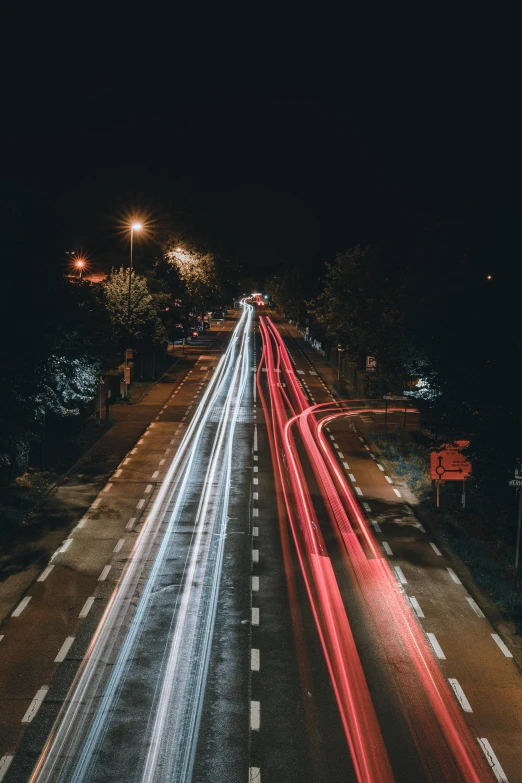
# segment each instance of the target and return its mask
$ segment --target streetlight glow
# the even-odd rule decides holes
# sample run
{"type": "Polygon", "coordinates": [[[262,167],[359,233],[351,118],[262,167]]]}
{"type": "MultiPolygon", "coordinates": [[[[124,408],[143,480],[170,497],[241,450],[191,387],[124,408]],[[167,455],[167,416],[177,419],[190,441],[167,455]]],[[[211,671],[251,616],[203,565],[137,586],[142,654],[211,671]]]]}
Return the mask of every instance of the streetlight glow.
{"type": "Polygon", "coordinates": [[[141,230],[142,226],[142,224],[137,222],[137,223],[132,224],[131,228],[132,228],[133,231],[137,231],[141,230]]]}

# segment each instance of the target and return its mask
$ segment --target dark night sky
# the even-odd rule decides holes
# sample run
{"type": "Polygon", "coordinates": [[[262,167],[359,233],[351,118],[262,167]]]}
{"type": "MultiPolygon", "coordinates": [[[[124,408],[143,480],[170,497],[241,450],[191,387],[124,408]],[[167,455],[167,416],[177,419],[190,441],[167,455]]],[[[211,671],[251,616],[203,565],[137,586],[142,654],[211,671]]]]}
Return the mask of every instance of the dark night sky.
{"type": "Polygon", "coordinates": [[[180,208],[204,220],[249,269],[264,270],[285,260],[319,265],[352,244],[398,239],[435,220],[448,226],[457,255],[465,251],[481,271],[488,268],[494,252],[495,272],[508,270],[519,207],[516,191],[516,60],[508,45],[491,34],[485,47],[486,20],[478,30],[466,20],[461,23],[411,18],[401,37],[387,36],[386,23],[361,41],[352,28],[333,40],[339,20],[327,19],[323,30],[302,40],[295,29],[291,41],[280,31],[275,49],[259,30],[256,38],[241,36],[235,49],[217,37],[212,47],[199,37],[170,55],[154,26],[133,31],[135,70],[127,73],[124,31],[114,52],[108,31],[99,47],[86,35],[83,50],[75,39],[71,50],[42,48],[5,84],[2,146],[5,151],[4,178],[43,197],[58,216],[62,245],[83,248],[94,262],[118,256],[124,249],[114,234],[115,220],[126,206],[143,207],[160,220],[180,208]]]}

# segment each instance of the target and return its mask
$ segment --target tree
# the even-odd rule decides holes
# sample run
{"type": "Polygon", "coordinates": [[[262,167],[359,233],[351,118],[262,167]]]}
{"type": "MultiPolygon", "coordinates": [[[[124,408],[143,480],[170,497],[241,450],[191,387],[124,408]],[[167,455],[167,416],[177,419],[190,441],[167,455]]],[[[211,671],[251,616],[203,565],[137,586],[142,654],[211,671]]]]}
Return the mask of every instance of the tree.
{"type": "Polygon", "coordinates": [[[148,336],[158,343],[166,337],[161,321],[158,315],[158,310],[149,291],[146,278],[132,271],[130,281],[130,310],[129,306],[129,270],[122,267],[118,270],[113,269],[105,285],[105,299],[107,311],[116,333],[122,343],[128,332],[131,340],[137,337],[148,336]]]}

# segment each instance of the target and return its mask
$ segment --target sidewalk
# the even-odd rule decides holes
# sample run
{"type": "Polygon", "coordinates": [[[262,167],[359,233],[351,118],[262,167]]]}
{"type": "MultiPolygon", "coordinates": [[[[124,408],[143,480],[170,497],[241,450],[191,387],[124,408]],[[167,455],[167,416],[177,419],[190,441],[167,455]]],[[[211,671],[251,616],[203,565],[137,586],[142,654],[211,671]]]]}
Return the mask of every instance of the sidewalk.
{"type": "Polygon", "coordinates": [[[195,346],[184,356],[176,357],[168,371],[133,404],[117,404],[110,407],[112,425],[61,479],[28,516],[9,541],[9,550],[0,553],[0,624],[21,596],[37,577],[50,558],[89,507],[123,458],[136,442],[171,394],[173,384],[179,384],[195,363],[201,352],[201,347],[195,346]]]}

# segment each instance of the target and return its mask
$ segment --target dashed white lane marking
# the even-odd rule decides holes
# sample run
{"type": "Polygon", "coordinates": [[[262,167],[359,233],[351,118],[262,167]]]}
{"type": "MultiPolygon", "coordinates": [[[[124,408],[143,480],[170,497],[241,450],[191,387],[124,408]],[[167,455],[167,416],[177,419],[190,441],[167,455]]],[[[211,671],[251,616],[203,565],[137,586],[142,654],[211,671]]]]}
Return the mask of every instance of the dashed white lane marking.
{"type": "Polygon", "coordinates": [[[100,504],[101,500],[100,498],[96,498],[91,505],[91,508],[95,508],[100,504]]]}
{"type": "Polygon", "coordinates": [[[370,453],[370,457],[375,460],[376,460],[376,458],[374,454],[372,453],[370,453]]]}
{"type": "Polygon", "coordinates": [[[128,530],[132,530],[136,521],[136,518],[130,518],[127,524],[125,529],[128,530]]]}
{"type": "Polygon", "coordinates": [[[338,444],[337,444],[334,440],[333,445],[335,449],[339,449],[340,448],[338,444]]]}
{"type": "Polygon", "coordinates": [[[255,549],[253,549],[252,552],[252,559],[254,563],[258,563],[259,561],[259,550],[255,549]]]}
{"type": "Polygon", "coordinates": [[[387,482],[391,484],[393,483],[391,478],[388,476],[386,475],[384,476],[387,482]]]}
{"type": "Polygon", "coordinates": [[[253,537],[258,537],[259,535],[259,528],[255,526],[253,527],[253,531],[252,533],[253,537]]]}
{"type": "Polygon", "coordinates": [[[313,371],[314,370],[309,370],[309,374],[315,376],[317,376],[317,372],[313,371]]]}
{"type": "Polygon", "coordinates": [[[353,473],[349,473],[349,477],[352,482],[355,483],[356,483],[356,479],[353,473]]]}
{"type": "Polygon", "coordinates": [[[487,738],[477,738],[477,740],[482,749],[487,760],[490,765],[495,776],[499,783],[508,783],[508,779],[495,754],[487,738]]]}
{"type": "Polygon", "coordinates": [[[150,493],[153,489],[153,485],[149,484],[148,484],[145,489],[144,491],[146,494],[150,493]]]}
{"type": "Polygon", "coordinates": [[[402,570],[399,566],[395,566],[394,569],[399,580],[401,584],[407,584],[407,580],[402,570]]]}
{"type": "Polygon", "coordinates": [[[142,439],[138,440],[138,445],[140,445],[144,443],[143,437],[142,439]]]}
{"type": "Polygon", "coordinates": [[[452,580],[457,584],[461,584],[461,581],[454,571],[452,569],[448,567],[447,570],[452,580]]]}
{"type": "Polygon", "coordinates": [[[106,565],[103,569],[99,577],[98,576],[98,581],[105,581],[107,577],[107,576],[111,569],[111,565],[106,565]]]}
{"type": "Polygon", "coordinates": [[[374,528],[377,533],[381,533],[382,532],[379,524],[377,521],[372,519],[373,520],[370,520],[374,528]]]}
{"type": "Polygon", "coordinates": [[[384,468],[380,463],[376,463],[378,468],[380,468],[378,469],[384,472],[384,468]]]}
{"type": "Polygon", "coordinates": [[[260,649],[251,648],[251,671],[260,671],[260,649]]]}
{"type": "Polygon", "coordinates": [[[103,489],[102,491],[104,492],[108,492],[111,488],[112,487],[112,483],[108,483],[103,489]]]}
{"type": "Polygon", "coordinates": [[[437,556],[442,556],[442,554],[440,550],[438,548],[433,542],[429,542],[430,544],[430,545],[437,556]]]}
{"type": "Polygon", "coordinates": [[[65,541],[62,545],[58,551],[60,553],[65,553],[71,545],[73,540],[72,538],[69,538],[65,540],[65,541]]]}
{"type": "Polygon", "coordinates": [[[78,523],[74,529],[82,529],[85,525],[88,520],[86,518],[82,518],[78,523]]]}
{"type": "Polygon", "coordinates": [[[469,702],[464,693],[464,692],[457,679],[453,678],[448,678],[448,682],[449,682],[464,712],[472,713],[473,711],[469,702]]]}
{"type": "Polygon", "coordinates": [[[125,542],[125,539],[121,538],[116,544],[113,551],[114,552],[116,553],[120,551],[125,542]]]}
{"type": "Polygon", "coordinates": [[[252,509],[253,517],[258,517],[259,515],[259,510],[258,508],[254,508],[252,509]]]}
{"type": "Polygon", "coordinates": [[[346,470],[349,470],[349,464],[347,462],[343,462],[343,465],[346,470]]]}
{"type": "Polygon", "coordinates": [[[25,596],[12,613],[11,617],[18,617],[24,610],[30,601],[32,597],[33,596],[25,596]]]}
{"type": "Polygon", "coordinates": [[[251,701],[250,721],[251,729],[258,731],[260,728],[260,701],[251,701]]]}
{"type": "Polygon", "coordinates": [[[253,492],[253,500],[258,500],[258,492],[253,492]]]}
{"type": "Polygon", "coordinates": [[[259,468],[258,470],[258,466],[253,466],[253,472],[258,472],[259,468]]]}
{"type": "Polygon", "coordinates": [[[255,607],[252,607],[251,612],[251,621],[253,626],[259,626],[260,618],[259,612],[259,608],[255,607]]]}
{"type": "Polygon", "coordinates": [[[326,431],[329,432],[330,432],[330,428],[329,427],[325,427],[326,431]]]}
{"type": "Polygon", "coordinates": [[[506,656],[504,657],[512,658],[513,656],[509,649],[503,641],[498,634],[492,633],[491,636],[502,652],[506,656]]]}
{"type": "Polygon", "coordinates": [[[133,454],[135,454],[137,450],[137,448],[133,448],[135,449],[132,449],[130,453],[133,454]]]}
{"type": "Polygon", "coordinates": [[[28,709],[24,715],[21,722],[24,723],[29,723],[33,720],[37,713],[48,691],[48,686],[44,686],[38,690],[28,709]]]}
{"type": "Polygon", "coordinates": [[[74,641],[75,637],[71,636],[66,638],[54,660],[55,663],[60,663],[64,661],[74,641]]]}
{"type": "Polygon", "coordinates": [[[254,461],[258,461],[259,458],[258,455],[253,455],[253,459],[254,461]]]}
{"type": "Polygon", "coordinates": [[[121,468],[117,470],[116,470],[114,474],[114,477],[120,477],[118,476],[122,473],[122,469],[121,468]]]}
{"type": "Polygon", "coordinates": [[[159,465],[161,466],[165,463],[165,459],[164,458],[160,460],[159,465]]]}
{"type": "Polygon", "coordinates": [[[297,374],[304,375],[305,373],[305,371],[297,369],[297,371],[296,369],[297,374]]]}
{"type": "Polygon", "coordinates": [[[329,436],[332,441],[335,441],[335,439],[334,435],[330,434],[330,436],[329,436]]]}
{"type": "Polygon", "coordinates": [[[258,478],[253,478],[253,483],[254,485],[258,485],[259,482],[258,478]]]}
{"type": "Polygon", "coordinates": [[[253,448],[254,452],[257,452],[258,450],[258,440],[257,429],[257,425],[255,425],[254,428],[254,441],[253,448]]]}
{"type": "Polygon", "coordinates": [[[365,509],[368,513],[372,511],[371,510],[370,506],[367,502],[363,502],[362,504],[364,509],[365,509]]]}
{"type": "Polygon", "coordinates": [[[339,458],[343,459],[344,458],[344,454],[340,451],[338,451],[338,454],[339,458]]]}
{"type": "Polygon", "coordinates": [[[393,552],[392,552],[391,548],[387,542],[383,541],[382,544],[383,547],[385,551],[389,556],[393,556],[393,552]]]}
{"type": "Polygon", "coordinates": [[[14,756],[12,755],[5,755],[0,758],[0,783],[4,778],[13,760],[14,756]]]}
{"type": "Polygon", "coordinates": [[[364,445],[364,448],[368,451],[370,451],[370,448],[366,445],[364,445]]]}
{"type": "Polygon", "coordinates": [[[79,618],[85,618],[88,614],[96,598],[92,597],[88,597],[86,601],[81,610],[79,614],[79,618]]]}
{"type": "Polygon", "coordinates": [[[159,470],[156,470],[152,475],[151,479],[155,479],[157,478],[159,474],[159,470]]]}
{"type": "Polygon", "coordinates": [[[360,442],[364,443],[364,439],[360,436],[358,436],[358,438],[360,441],[360,442]]]}
{"type": "Polygon", "coordinates": [[[142,509],[145,503],[145,499],[143,498],[141,499],[140,499],[136,507],[138,509],[142,509]]]}
{"type": "Polygon", "coordinates": [[[485,616],[481,609],[471,597],[467,597],[466,599],[475,613],[479,618],[485,618],[485,616]]]}
{"type": "Polygon", "coordinates": [[[130,462],[130,458],[126,458],[125,460],[124,458],[123,464],[125,465],[129,463],[130,462]]]}
{"type": "Polygon", "coordinates": [[[423,618],[425,617],[424,613],[419,604],[417,600],[414,596],[409,596],[409,600],[413,607],[416,613],[419,618],[423,618]]]}
{"type": "Polygon", "coordinates": [[[37,579],[38,582],[42,582],[46,580],[47,576],[50,574],[54,567],[54,565],[50,564],[52,565],[47,566],[37,579]]]}
{"type": "Polygon", "coordinates": [[[398,489],[394,488],[393,489],[393,490],[398,497],[402,497],[401,494],[398,489]]]}
{"type": "Polygon", "coordinates": [[[363,496],[363,493],[361,489],[357,486],[353,487],[359,496],[363,496]]]}
{"type": "Polygon", "coordinates": [[[436,637],[433,633],[427,633],[427,636],[436,655],[441,661],[446,659],[443,651],[436,637]]]}
{"type": "Polygon", "coordinates": [[[258,592],[259,590],[259,576],[252,576],[252,591],[254,592],[258,592]]]}

